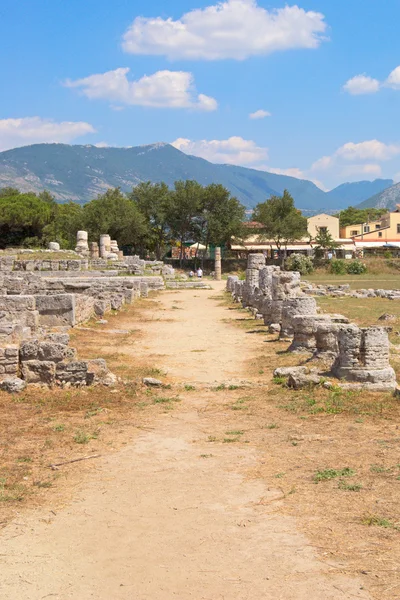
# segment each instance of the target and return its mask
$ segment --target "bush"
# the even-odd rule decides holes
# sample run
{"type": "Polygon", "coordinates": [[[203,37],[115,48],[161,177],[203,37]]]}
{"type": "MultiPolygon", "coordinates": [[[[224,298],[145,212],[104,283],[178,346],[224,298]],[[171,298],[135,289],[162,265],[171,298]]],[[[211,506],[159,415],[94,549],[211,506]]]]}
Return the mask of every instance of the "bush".
{"type": "Polygon", "coordinates": [[[313,260],[309,257],[304,255],[298,254],[292,254],[286,258],[285,263],[285,269],[289,271],[298,271],[302,275],[310,274],[314,269],[313,260]]]}
{"type": "Polygon", "coordinates": [[[352,260],[346,264],[346,269],[348,274],[361,274],[367,272],[367,268],[366,264],[358,260],[352,260]]]}
{"type": "Polygon", "coordinates": [[[346,274],[347,270],[345,260],[341,259],[332,259],[330,263],[330,272],[334,274],[341,275],[346,274]]]}
{"type": "Polygon", "coordinates": [[[340,275],[349,274],[356,275],[368,272],[367,271],[367,265],[358,260],[354,260],[348,261],[341,259],[333,259],[330,263],[330,272],[334,274],[340,275]]]}

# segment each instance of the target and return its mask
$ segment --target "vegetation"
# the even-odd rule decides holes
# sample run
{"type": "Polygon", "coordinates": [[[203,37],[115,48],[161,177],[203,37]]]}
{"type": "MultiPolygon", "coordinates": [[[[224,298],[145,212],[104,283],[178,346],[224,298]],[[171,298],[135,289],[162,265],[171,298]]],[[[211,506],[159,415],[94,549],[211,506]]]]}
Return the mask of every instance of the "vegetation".
{"type": "Polygon", "coordinates": [[[301,273],[301,275],[307,275],[313,272],[314,268],[313,260],[309,257],[304,255],[298,254],[292,254],[286,258],[284,265],[286,270],[293,271],[297,271],[301,273]]]}
{"type": "Polygon", "coordinates": [[[43,247],[50,241],[58,241],[62,248],[75,248],[76,230],[86,229],[92,239],[98,238],[101,233],[107,233],[121,245],[143,254],[151,253],[158,259],[163,258],[169,245],[175,240],[180,244],[182,261],[184,255],[183,248],[186,242],[195,241],[206,245],[226,245],[233,236],[242,237],[245,209],[236,198],[231,196],[225,186],[212,184],[204,187],[195,181],[176,181],[173,190],[164,183],[141,183],[126,195],[118,188],[108,190],[83,206],[74,202],[59,205],[49,192],[35,193],[22,193],[13,188],[0,189],[0,247],[14,246],[43,247]]]}
{"type": "Polygon", "coordinates": [[[253,218],[260,226],[258,231],[261,238],[269,240],[273,240],[280,253],[283,248],[285,256],[288,243],[307,237],[307,219],[295,207],[293,198],[286,189],[282,196],[273,196],[264,202],[257,205],[254,211],[253,218]]]}
{"type": "Polygon", "coordinates": [[[343,210],[335,216],[339,217],[340,223],[340,227],[344,227],[350,225],[365,223],[370,221],[379,220],[381,216],[387,212],[387,208],[369,208],[361,209],[350,206],[347,209],[343,210]]]}

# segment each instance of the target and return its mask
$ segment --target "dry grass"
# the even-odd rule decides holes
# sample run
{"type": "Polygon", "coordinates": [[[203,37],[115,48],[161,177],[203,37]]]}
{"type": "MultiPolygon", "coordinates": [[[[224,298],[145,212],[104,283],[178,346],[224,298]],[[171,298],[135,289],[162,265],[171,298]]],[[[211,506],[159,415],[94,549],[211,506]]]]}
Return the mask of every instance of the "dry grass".
{"type": "Polygon", "coordinates": [[[108,367],[125,381],[113,389],[98,387],[79,389],[53,389],[30,387],[21,395],[13,396],[0,391],[0,524],[5,525],[20,508],[36,505],[50,498],[55,502],[70,488],[76,476],[94,467],[95,460],[63,466],[56,472],[49,468],[50,464],[117,449],[131,440],[137,429],[143,427],[158,414],[173,409],[179,399],[163,390],[146,389],[141,382],[142,377],[149,376],[162,378],[168,388],[168,381],[159,366],[160,356],[147,356],[145,361],[132,356],[132,346],[141,340],[142,335],[135,324],[139,325],[147,313],[157,307],[156,299],[141,300],[122,311],[119,316],[108,315],[108,325],[98,325],[93,322],[87,327],[73,331],[71,345],[77,347],[79,356],[83,358],[101,357],[107,360],[108,367]],[[125,326],[129,333],[114,334],[113,329],[124,330],[125,326]]]}
{"type": "MultiPolygon", "coordinates": [[[[377,600],[387,600],[400,597],[399,571],[400,555],[400,432],[399,428],[400,404],[391,394],[329,390],[321,388],[297,391],[272,383],[272,372],[274,367],[302,363],[301,357],[285,353],[286,346],[265,332],[265,340],[260,335],[260,354],[249,360],[249,375],[256,376],[265,383],[246,390],[224,391],[211,400],[206,410],[214,416],[215,429],[213,435],[216,443],[222,443],[227,430],[240,430],[246,432],[235,443],[252,445],[260,454],[259,468],[247,473],[248,478],[262,478],[272,493],[261,501],[267,511],[278,511],[292,516],[327,563],[327,571],[358,575],[377,600]]],[[[248,333],[258,322],[248,316],[248,324],[238,319],[232,319],[233,325],[248,333]]],[[[336,299],[324,299],[329,305],[330,311],[347,313],[343,308],[338,308],[336,299]]],[[[369,321],[362,306],[362,319],[369,321]]],[[[380,299],[380,314],[386,311],[380,299]]]]}

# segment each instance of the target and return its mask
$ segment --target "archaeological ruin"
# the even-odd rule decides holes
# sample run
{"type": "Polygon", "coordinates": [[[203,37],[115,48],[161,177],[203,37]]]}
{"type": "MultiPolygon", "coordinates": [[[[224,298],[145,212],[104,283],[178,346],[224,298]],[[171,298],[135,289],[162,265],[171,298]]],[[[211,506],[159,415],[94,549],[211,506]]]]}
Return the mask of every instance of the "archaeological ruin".
{"type": "Polygon", "coordinates": [[[324,295],[340,296],[400,298],[400,290],[359,290],[353,293],[348,286],[314,286],[301,280],[299,272],[285,271],[275,266],[266,266],[263,254],[249,254],[245,279],[241,280],[236,276],[228,276],[226,289],[232,296],[233,300],[249,310],[257,318],[262,319],[269,328],[270,333],[278,333],[280,340],[291,342],[287,351],[304,355],[309,364],[315,364],[312,368],[300,367],[288,368],[284,375],[277,369],[278,376],[289,377],[289,386],[297,388],[301,386],[321,383],[327,375],[336,379],[336,384],[349,389],[365,388],[374,391],[396,390],[397,386],[394,370],[390,365],[389,329],[385,327],[368,327],[362,328],[350,323],[347,318],[339,314],[322,314],[318,309],[315,296],[324,295]]]}

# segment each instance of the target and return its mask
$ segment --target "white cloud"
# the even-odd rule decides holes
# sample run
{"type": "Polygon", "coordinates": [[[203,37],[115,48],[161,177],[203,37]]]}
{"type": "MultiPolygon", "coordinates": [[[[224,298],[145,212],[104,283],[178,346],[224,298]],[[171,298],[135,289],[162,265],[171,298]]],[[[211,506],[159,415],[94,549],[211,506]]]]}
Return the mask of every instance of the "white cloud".
{"type": "Polygon", "coordinates": [[[132,54],[163,55],[171,59],[203,59],[207,60],[230,59],[242,60],[252,56],[269,54],[276,51],[298,48],[317,48],[320,44],[327,26],[321,13],[305,10],[295,5],[277,9],[267,10],[258,5],[256,0],[227,0],[205,8],[192,10],[177,20],[159,17],[153,18],[137,17],[124,35],[122,44],[125,51],[132,54]]]}
{"type": "Polygon", "coordinates": [[[50,143],[54,142],[63,143],[69,143],[79,137],[96,131],[91,124],[84,122],[57,122],[50,119],[44,119],[37,117],[32,117],[5,119],[0,120],[0,150],[2,151],[11,148],[39,143],[50,143]]]}
{"type": "Polygon", "coordinates": [[[392,144],[386,144],[375,139],[357,143],[349,142],[340,147],[335,154],[340,157],[346,160],[371,160],[383,161],[388,160],[399,154],[400,154],[400,146],[392,144]]]}
{"type": "Polygon", "coordinates": [[[377,92],[384,87],[388,87],[396,90],[400,90],[400,65],[391,72],[385,81],[381,82],[365,74],[361,74],[349,79],[343,87],[344,90],[353,95],[371,94],[377,92]]]}
{"type": "Polygon", "coordinates": [[[323,156],[312,164],[311,169],[311,170],[316,171],[321,171],[329,169],[332,165],[334,161],[334,159],[330,156],[323,156]]]}
{"type": "Polygon", "coordinates": [[[128,80],[129,68],[120,68],[101,74],[96,74],[74,81],[68,80],[63,84],[67,87],[80,89],[84,95],[91,99],[103,99],[127,105],[136,105],[153,107],[188,108],[206,111],[212,111],[217,109],[217,101],[213,98],[196,92],[193,75],[189,72],[177,71],[159,71],[150,76],[146,75],[137,80],[128,80]]]}
{"type": "Polygon", "coordinates": [[[345,177],[352,176],[357,176],[364,175],[376,177],[380,177],[382,173],[382,169],[380,165],[376,164],[355,164],[351,165],[344,166],[341,170],[341,175],[345,177]]]}
{"type": "Polygon", "coordinates": [[[358,173],[381,174],[381,168],[375,164],[368,164],[356,165],[345,167],[346,163],[354,161],[376,161],[381,162],[390,160],[400,154],[400,146],[395,144],[386,144],[375,139],[357,143],[349,142],[341,146],[330,156],[325,156],[314,162],[311,168],[312,171],[329,171],[342,165],[345,172],[352,175],[355,169],[358,173]]]}
{"type": "Polygon", "coordinates": [[[348,80],[343,87],[343,89],[352,95],[356,95],[371,94],[378,92],[380,88],[380,82],[376,79],[370,77],[363,74],[364,75],[358,75],[348,80]]]}
{"type": "Polygon", "coordinates": [[[400,66],[399,66],[393,70],[389,75],[385,83],[385,85],[394,89],[400,89],[400,66]]]}
{"type": "Polygon", "coordinates": [[[264,170],[274,174],[285,175],[293,177],[300,179],[306,179],[304,173],[301,169],[293,167],[294,168],[275,168],[267,166],[266,166],[262,169],[264,170]]]}
{"type": "Polygon", "coordinates": [[[174,141],[172,145],[176,148],[188,154],[198,156],[212,162],[217,163],[249,166],[261,161],[268,159],[268,149],[257,146],[255,142],[250,140],[246,140],[238,136],[234,136],[226,140],[206,140],[192,141],[188,139],[180,138],[174,141]]]}
{"type": "Polygon", "coordinates": [[[261,109],[249,114],[249,118],[254,120],[263,119],[267,117],[271,116],[271,113],[265,110],[261,109]]]}

